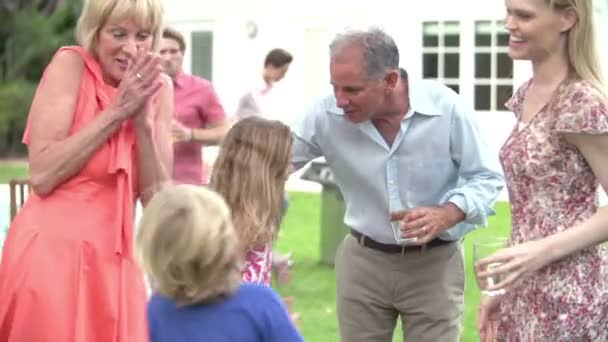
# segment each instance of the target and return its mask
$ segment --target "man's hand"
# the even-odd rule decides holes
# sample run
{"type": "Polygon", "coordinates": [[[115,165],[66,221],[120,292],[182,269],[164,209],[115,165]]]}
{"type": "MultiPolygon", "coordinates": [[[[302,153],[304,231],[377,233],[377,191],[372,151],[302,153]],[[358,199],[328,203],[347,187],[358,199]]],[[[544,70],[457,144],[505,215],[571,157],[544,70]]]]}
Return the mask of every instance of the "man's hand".
{"type": "Polygon", "coordinates": [[[173,120],[171,129],[174,143],[175,142],[185,142],[192,141],[193,139],[193,133],[192,129],[186,127],[181,124],[175,120],[173,120]]]}
{"type": "Polygon", "coordinates": [[[401,233],[403,239],[417,238],[413,243],[417,245],[422,245],[426,244],[435,238],[441,233],[464,219],[465,215],[455,204],[448,202],[442,206],[432,207],[420,207],[409,210],[400,211],[391,213],[391,221],[401,221],[401,233]]]}

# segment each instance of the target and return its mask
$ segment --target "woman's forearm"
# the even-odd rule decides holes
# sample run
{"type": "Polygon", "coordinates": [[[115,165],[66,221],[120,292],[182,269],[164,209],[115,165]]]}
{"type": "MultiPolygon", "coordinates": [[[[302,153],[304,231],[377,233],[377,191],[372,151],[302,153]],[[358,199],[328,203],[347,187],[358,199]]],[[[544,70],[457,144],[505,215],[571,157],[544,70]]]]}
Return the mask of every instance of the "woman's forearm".
{"type": "Polygon", "coordinates": [[[162,155],[157,146],[151,129],[136,129],[137,141],[137,158],[139,173],[139,178],[140,198],[144,207],[158,189],[170,180],[170,167],[168,157],[162,155]]]}
{"type": "Polygon", "coordinates": [[[174,110],[173,105],[173,90],[171,78],[163,77],[162,80],[164,84],[158,97],[158,102],[154,102],[147,108],[148,112],[134,119],[136,128],[137,142],[137,158],[139,173],[139,179],[140,199],[144,207],[155,193],[171,180],[173,161],[173,151],[171,129],[171,124],[174,110]],[[147,117],[154,117],[153,123],[147,122],[147,117]],[[157,114],[150,116],[154,110],[157,114]]]}
{"type": "Polygon", "coordinates": [[[103,143],[118,129],[124,120],[123,116],[111,109],[107,109],[99,114],[93,121],[81,130],[70,136],[37,149],[36,142],[32,141],[29,152],[30,174],[30,183],[34,192],[38,195],[44,196],[50,193],[60,184],[64,182],[79,172],[103,143]]]}
{"type": "Polygon", "coordinates": [[[602,243],[608,240],[608,207],[601,207],[589,218],[583,221],[574,227],[545,238],[543,243],[547,252],[548,264],[585,249],[602,243]]]}

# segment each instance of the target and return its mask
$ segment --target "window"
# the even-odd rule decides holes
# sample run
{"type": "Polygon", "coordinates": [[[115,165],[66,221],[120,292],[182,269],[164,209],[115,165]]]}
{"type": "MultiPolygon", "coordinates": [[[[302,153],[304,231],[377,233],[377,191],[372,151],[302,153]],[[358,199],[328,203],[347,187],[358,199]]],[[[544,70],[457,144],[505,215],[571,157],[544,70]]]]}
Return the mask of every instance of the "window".
{"type": "Polygon", "coordinates": [[[445,21],[443,22],[433,21],[423,23],[423,42],[422,73],[424,78],[431,79],[435,79],[445,84],[456,92],[460,92],[460,23],[456,21],[445,21]]]}
{"type": "Polygon", "coordinates": [[[474,64],[474,104],[476,110],[492,111],[499,110],[507,110],[504,105],[512,95],[513,91],[513,62],[507,53],[508,49],[509,34],[504,28],[504,22],[500,21],[477,21],[475,24],[475,41],[474,64]]]}
{"type": "Polygon", "coordinates": [[[209,31],[193,31],[191,34],[192,50],[191,48],[192,54],[191,58],[192,64],[191,68],[192,74],[197,75],[211,81],[212,80],[213,50],[213,33],[209,31]]]}

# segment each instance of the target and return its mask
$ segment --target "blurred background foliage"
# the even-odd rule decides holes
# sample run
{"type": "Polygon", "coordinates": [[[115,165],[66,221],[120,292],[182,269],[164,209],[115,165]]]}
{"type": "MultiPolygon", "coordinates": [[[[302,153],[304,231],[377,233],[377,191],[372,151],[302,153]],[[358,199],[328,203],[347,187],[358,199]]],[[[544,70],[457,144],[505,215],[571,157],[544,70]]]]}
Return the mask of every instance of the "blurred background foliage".
{"type": "Polygon", "coordinates": [[[31,1],[19,0],[1,0],[0,5],[0,158],[25,156],[26,151],[25,146],[21,143],[21,139],[33,95],[44,70],[58,48],[64,45],[75,45],[74,30],[82,4],[82,0],[38,0],[31,1]]]}

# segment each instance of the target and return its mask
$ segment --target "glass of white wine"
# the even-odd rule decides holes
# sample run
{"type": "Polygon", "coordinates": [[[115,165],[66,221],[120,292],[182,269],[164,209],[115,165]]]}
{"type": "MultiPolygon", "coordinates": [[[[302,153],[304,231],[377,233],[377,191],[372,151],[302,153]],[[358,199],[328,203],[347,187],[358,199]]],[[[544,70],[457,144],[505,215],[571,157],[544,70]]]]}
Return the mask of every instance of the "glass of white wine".
{"type": "Polygon", "coordinates": [[[396,242],[400,245],[405,245],[410,244],[416,242],[417,238],[418,237],[408,238],[404,238],[402,233],[401,228],[403,221],[391,221],[391,224],[396,242]]]}
{"type": "MultiPolygon", "coordinates": [[[[493,263],[485,265],[482,269],[478,269],[475,265],[478,261],[494,254],[500,250],[508,246],[508,239],[504,237],[495,237],[490,239],[486,239],[483,241],[477,241],[473,243],[473,258],[475,272],[490,270],[501,265],[503,263],[493,263]]],[[[505,289],[488,290],[488,288],[493,286],[499,283],[503,280],[501,275],[495,275],[481,278],[476,275],[478,286],[482,294],[492,297],[505,294],[505,289]]]]}
{"type": "MultiPolygon", "coordinates": [[[[417,241],[417,237],[408,238],[404,238],[402,233],[401,227],[405,220],[396,220],[391,222],[391,228],[392,228],[395,240],[399,245],[408,245],[413,243],[417,241]]],[[[401,202],[401,209],[406,211],[416,207],[412,202],[408,201],[404,201],[405,203],[401,202]]]]}

